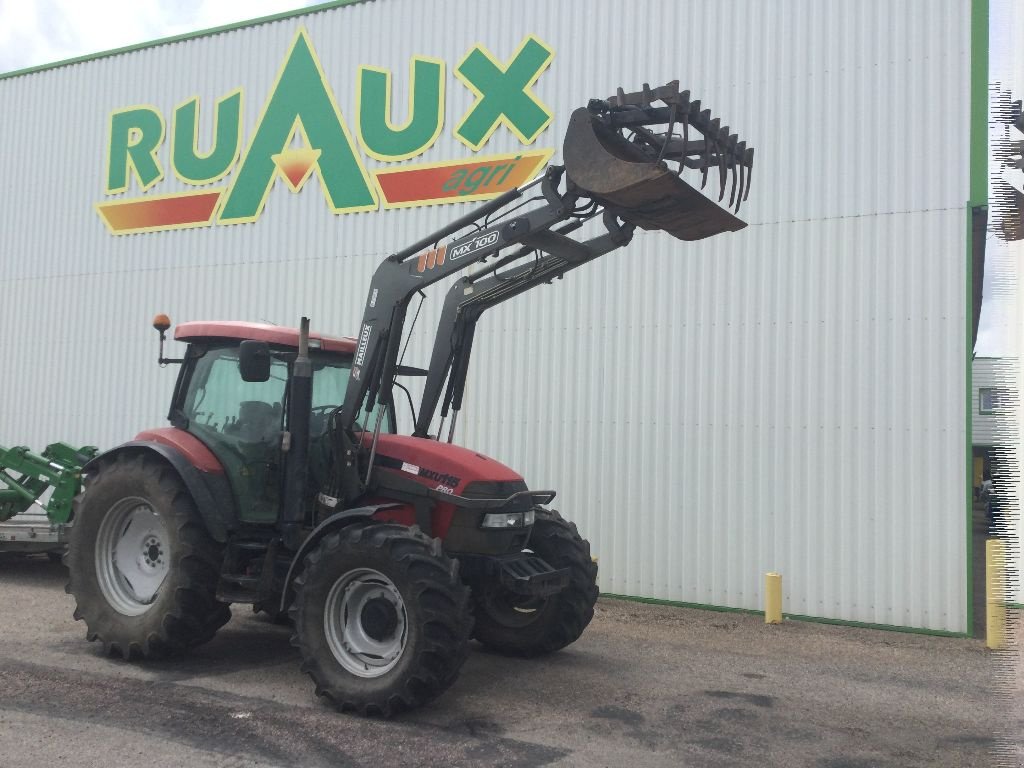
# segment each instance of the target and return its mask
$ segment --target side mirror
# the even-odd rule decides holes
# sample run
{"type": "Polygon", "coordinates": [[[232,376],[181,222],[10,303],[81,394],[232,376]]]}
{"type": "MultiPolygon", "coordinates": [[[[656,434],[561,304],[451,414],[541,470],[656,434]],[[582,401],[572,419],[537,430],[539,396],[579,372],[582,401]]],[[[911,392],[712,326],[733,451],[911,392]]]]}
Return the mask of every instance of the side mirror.
{"type": "Polygon", "coordinates": [[[271,357],[268,343],[263,341],[246,340],[241,342],[239,349],[239,371],[244,382],[267,382],[270,377],[271,357]]]}

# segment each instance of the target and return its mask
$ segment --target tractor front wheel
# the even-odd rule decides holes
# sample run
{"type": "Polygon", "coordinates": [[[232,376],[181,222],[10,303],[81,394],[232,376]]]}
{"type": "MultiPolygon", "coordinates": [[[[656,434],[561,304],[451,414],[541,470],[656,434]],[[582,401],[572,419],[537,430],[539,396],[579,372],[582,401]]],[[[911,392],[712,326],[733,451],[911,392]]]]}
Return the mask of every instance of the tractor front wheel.
{"type": "Polygon", "coordinates": [[[565,520],[556,511],[540,511],[537,516],[528,544],[529,550],[556,569],[569,568],[570,582],[561,592],[546,598],[530,598],[514,594],[497,583],[474,585],[475,615],[474,637],[485,646],[502,653],[518,656],[536,656],[559,650],[577,640],[592,619],[598,594],[596,582],[597,566],[591,558],[589,543],[580,536],[575,525],[565,520]]]}
{"type": "Polygon", "coordinates": [[[472,617],[469,607],[469,590],[459,581],[458,564],[444,554],[440,540],[427,537],[417,529],[394,524],[371,524],[349,528],[327,535],[306,558],[302,574],[295,581],[295,597],[290,612],[297,632],[292,642],[300,649],[304,670],[314,679],[317,695],[327,697],[339,710],[388,717],[434,699],[453,684],[466,658],[472,617]]]}
{"type": "Polygon", "coordinates": [[[66,561],[70,576],[66,591],[76,599],[75,618],[85,620],[88,640],[100,640],[106,652],[130,657],[159,658],[208,642],[231,615],[228,605],[217,601],[215,595],[223,549],[208,534],[190,494],[173,468],[157,457],[123,453],[104,461],[86,479],[84,492],[75,500],[73,523],[66,561]]]}

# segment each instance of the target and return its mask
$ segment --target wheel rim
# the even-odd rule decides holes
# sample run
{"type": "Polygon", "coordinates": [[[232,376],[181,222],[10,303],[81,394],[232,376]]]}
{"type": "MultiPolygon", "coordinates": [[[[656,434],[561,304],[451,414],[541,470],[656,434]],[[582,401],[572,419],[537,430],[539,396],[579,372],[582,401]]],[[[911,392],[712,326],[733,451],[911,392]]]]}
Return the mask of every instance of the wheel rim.
{"type": "Polygon", "coordinates": [[[135,617],[146,612],[156,599],[169,571],[169,538],[163,518],[144,499],[132,497],[121,500],[110,509],[100,525],[95,554],[96,571],[100,589],[110,605],[121,614],[135,617]]]}
{"type": "Polygon", "coordinates": [[[324,617],[325,637],[332,653],[345,670],[359,677],[372,678],[380,676],[391,670],[400,660],[407,644],[407,616],[404,602],[397,588],[389,578],[376,570],[363,568],[347,572],[334,583],[326,601],[324,617]]]}

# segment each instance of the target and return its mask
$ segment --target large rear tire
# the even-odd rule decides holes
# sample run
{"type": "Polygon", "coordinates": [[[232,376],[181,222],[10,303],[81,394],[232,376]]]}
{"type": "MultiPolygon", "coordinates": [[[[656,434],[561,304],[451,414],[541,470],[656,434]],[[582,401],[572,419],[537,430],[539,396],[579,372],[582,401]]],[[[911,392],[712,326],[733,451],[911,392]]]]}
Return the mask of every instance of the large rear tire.
{"type": "Polygon", "coordinates": [[[102,463],[86,477],[84,492],[74,502],[74,518],[66,560],[70,577],[66,591],[76,599],[75,620],[85,620],[88,640],[101,642],[106,653],[131,657],[158,658],[180,652],[210,640],[231,615],[229,606],[216,600],[216,589],[223,550],[208,534],[190,494],[173,468],[155,456],[122,453],[102,463]]]}
{"type": "Polygon", "coordinates": [[[532,657],[557,651],[577,640],[592,619],[598,594],[596,582],[597,566],[592,560],[589,543],[580,536],[575,525],[561,517],[557,511],[538,511],[528,544],[530,550],[556,569],[569,568],[570,578],[568,586],[560,592],[547,598],[527,598],[513,594],[496,583],[474,585],[475,619],[474,637],[488,648],[508,655],[532,657]]]}
{"type": "Polygon", "coordinates": [[[303,572],[295,581],[296,595],[290,611],[297,632],[292,642],[300,649],[303,670],[314,679],[317,695],[327,697],[339,710],[388,717],[431,701],[453,684],[466,658],[472,622],[468,588],[459,581],[458,564],[444,554],[440,540],[427,537],[417,529],[394,524],[372,524],[347,528],[327,535],[305,559],[303,572]]]}

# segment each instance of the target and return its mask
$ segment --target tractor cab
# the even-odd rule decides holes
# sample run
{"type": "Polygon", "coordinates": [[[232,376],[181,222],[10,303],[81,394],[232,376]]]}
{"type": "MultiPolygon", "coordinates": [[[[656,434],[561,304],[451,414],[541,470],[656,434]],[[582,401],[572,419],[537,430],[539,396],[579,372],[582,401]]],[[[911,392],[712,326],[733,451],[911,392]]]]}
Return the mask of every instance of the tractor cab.
{"type": "MultiPolygon", "coordinates": [[[[272,523],[279,517],[284,461],[293,427],[288,420],[287,399],[292,368],[298,353],[299,334],[296,329],[249,322],[199,322],[186,322],[176,326],[174,339],[188,343],[168,417],[173,426],[199,440],[218,460],[231,483],[237,503],[238,520],[243,523],[272,523]]],[[[312,373],[312,400],[309,415],[309,476],[312,489],[326,483],[330,463],[329,420],[342,401],[351,366],[355,340],[310,333],[309,351],[312,373]]],[[[394,422],[390,412],[384,420],[389,431],[394,422]]]]}

